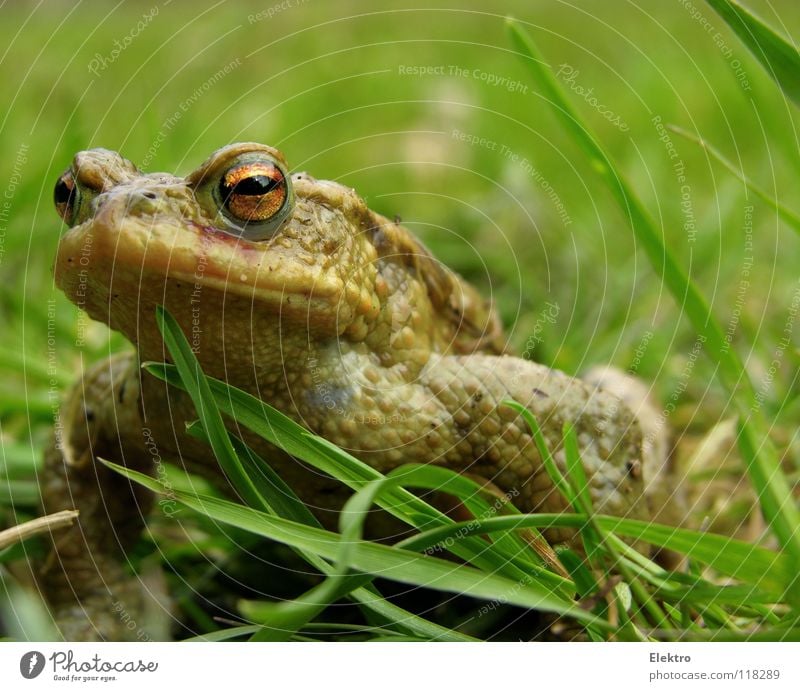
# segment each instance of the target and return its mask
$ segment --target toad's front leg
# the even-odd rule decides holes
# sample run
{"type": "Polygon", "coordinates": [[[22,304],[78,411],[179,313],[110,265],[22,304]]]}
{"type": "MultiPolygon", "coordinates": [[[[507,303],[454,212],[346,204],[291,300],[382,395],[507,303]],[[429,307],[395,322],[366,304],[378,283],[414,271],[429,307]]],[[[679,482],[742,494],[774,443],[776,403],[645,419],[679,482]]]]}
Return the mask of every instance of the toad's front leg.
{"type": "Polygon", "coordinates": [[[145,447],[140,411],[138,365],[133,353],[115,356],[91,368],[72,390],[62,408],[60,431],[46,453],[42,493],[46,512],[77,508],[80,513],[76,526],[53,534],[53,548],[40,571],[40,582],[62,636],[67,640],[132,640],[153,638],[142,617],[145,596],[141,582],[126,569],[127,551],[138,538],[152,503],[152,495],[96,461],[103,458],[152,474],[152,460],[145,447]]]}
{"type": "Polygon", "coordinates": [[[476,355],[438,357],[423,371],[422,382],[440,407],[440,424],[431,430],[440,461],[457,470],[479,475],[513,496],[515,505],[526,512],[557,512],[566,508],[566,501],[555,488],[546,472],[525,420],[503,401],[512,400],[524,405],[533,413],[558,464],[564,473],[563,428],[565,421],[574,425],[595,508],[600,512],[643,519],[647,512],[644,490],[643,446],[639,422],[626,405],[617,397],[584,382],[543,366],[516,357],[476,355]]]}

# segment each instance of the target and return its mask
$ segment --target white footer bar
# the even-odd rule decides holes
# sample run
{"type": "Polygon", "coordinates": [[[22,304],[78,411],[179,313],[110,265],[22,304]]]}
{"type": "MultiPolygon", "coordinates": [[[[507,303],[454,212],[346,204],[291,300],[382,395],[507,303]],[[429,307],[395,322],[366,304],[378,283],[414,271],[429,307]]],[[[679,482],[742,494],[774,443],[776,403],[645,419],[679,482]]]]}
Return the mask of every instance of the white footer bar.
{"type": "Polygon", "coordinates": [[[103,688],[143,690],[173,688],[177,691],[232,690],[231,683],[248,683],[248,688],[342,691],[420,691],[426,689],[467,691],[505,688],[514,691],[580,688],[625,690],[658,689],[800,689],[800,643],[689,643],[685,644],[547,643],[477,643],[473,644],[423,643],[176,643],[98,644],[0,643],[0,689],[56,689],[103,688]]]}

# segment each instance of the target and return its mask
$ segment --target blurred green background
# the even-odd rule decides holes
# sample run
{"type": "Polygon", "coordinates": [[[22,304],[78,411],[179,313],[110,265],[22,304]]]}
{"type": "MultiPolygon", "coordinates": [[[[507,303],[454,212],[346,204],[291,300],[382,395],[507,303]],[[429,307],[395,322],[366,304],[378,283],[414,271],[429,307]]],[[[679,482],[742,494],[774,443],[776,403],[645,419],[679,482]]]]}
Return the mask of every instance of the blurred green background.
{"type": "MultiPolygon", "coordinates": [[[[582,156],[568,141],[510,49],[502,20],[506,13],[527,21],[554,69],[574,70],[566,88],[592,90],[598,108],[572,92],[573,101],[633,180],[672,247],[712,299],[722,322],[733,309],[743,255],[745,189],[694,146],[672,134],[673,145],[684,164],[696,229],[692,242],[684,227],[681,186],[652,117],[683,126],[712,140],[752,177],[790,203],[798,169],[795,116],[761,68],[707,6],[695,4],[720,37],[716,38],[678,2],[508,2],[491,14],[482,2],[432,10],[419,3],[332,3],[290,0],[284,3],[81,3],[13,4],[2,9],[4,30],[1,186],[13,188],[3,236],[0,293],[5,348],[23,347],[28,356],[45,356],[39,328],[22,329],[41,320],[52,291],[50,267],[61,226],[50,201],[55,180],[77,150],[98,146],[115,149],[146,169],[188,172],[218,146],[237,140],[258,140],[281,148],[293,168],[352,185],[381,213],[401,216],[447,262],[493,293],[517,346],[524,348],[545,300],[559,304],[558,323],[547,328],[536,358],[575,372],[587,363],[613,360],[625,365],[645,329],[658,328],[642,368],[655,377],[665,356],[689,344],[677,307],[662,292],[624,221],[582,156]],[[453,130],[489,140],[489,147],[458,140],[453,130]],[[599,113],[601,106],[630,129],[623,132],[599,113]],[[508,155],[527,159],[538,178],[508,155]],[[407,73],[418,67],[440,73],[419,76],[407,73]]],[[[782,325],[781,305],[796,274],[797,239],[778,227],[774,214],[757,203],[753,219],[756,281],[750,288],[739,326],[747,335],[782,325]]],[[[775,26],[796,27],[800,7],[789,1],[749,3],[775,26]]],[[[75,319],[70,307],[59,300],[61,325],[75,319]]],[[[59,348],[59,365],[67,366],[71,354],[59,348]]]]}
{"type": "MultiPolygon", "coordinates": [[[[704,291],[724,327],[729,327],[758,389],[784,331],[798,278],[799,238],[779,222],[774,212],[694,144],[670,132],[666,143],[653,118],[689,129],[712,142],[780,201],[794,208],[799,168],[796,112],[719,17],[703,2],[596,0],[482,3],[444,0],[436,10],[421,2],[175,2],[17,2],[0,8],[3,30],[0,183],[0,452],[7,476],[0,493],[0,528],[35,514],[38,495],[33,471],[50,431],[60,396],[81,365],[125,344],[98,324],[83,349],[74,346],[78,312],[53,287],[51,266],[62,225],[51,204],[54,182],[77,150],[100,146],[116,150],[146,169],[186,173],[223,144],[249,139],[282,149],[291,168],[353,186],[377,212],[401,217],[441,259],[476,283],[497,302],[515,349],[574,374],[597,362],[635,368],[665,401],[676,391],[696,337],[675,303],[662,287],[598,176],[560,127],[512,50],[503,23],[507,14],[526,22],[575,105],[630,179],[662,229],[666,241],[704,291]],[[753,257],[748,286],[742,283],[742,268],[753,257]]],[[[691,373],[670,423],[682,433],[703,435],[726,414],[726,399],[712,381],[714,363],[702,358],[691,373]]],[[[795,463],[797,348],[789,347],[766,397],[779,440],[795,463]]],[[[800,30],[800,5],[792,0],[748,0],[747,5],[790,38],[800,30]]]]}

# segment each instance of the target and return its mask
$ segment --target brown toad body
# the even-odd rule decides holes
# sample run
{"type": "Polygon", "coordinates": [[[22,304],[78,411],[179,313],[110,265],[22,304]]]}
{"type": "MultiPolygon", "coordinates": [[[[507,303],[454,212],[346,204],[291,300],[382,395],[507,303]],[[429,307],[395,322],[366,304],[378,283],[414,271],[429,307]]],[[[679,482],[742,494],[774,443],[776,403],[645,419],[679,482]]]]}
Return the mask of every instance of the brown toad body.
{"type": "MultiPolygon", "coordinates": [[[[510,494],[521,511],[560,511],[566,506],[545,472],[524,420],[502,401],[512,399],[528,407],[538,419],[551,448],[559,448],[563,422],[574,422],[595,503],[601,512],[644,517],[644,462],[640,426],[628,407],[611,394],[553,370],[504,353],[504,339],[496,314],[475,289],[441,263],[404,227],[371,211],[352,189],[303,174],[289,176],[281,153],[256,142],[224,146],[188,177],[143,173],[116,153],[101,149],[80,152],[55,188],[56,207],[71,227],[62,237],[55,265],[56,282],[69,298],[94,318],[125,334],[138,352],[116,355],[86,371],[62,410],[63,433],[48,453],[43,503],[49,512],[74,507],[80,510],[79,526],[58,535],[42,581],[64,638],[114,638],[130,635],[120,621],[118,603],[134,613],[142,606],[139,582],[125,573],[125,551],[139,535],[153,498],[94,461],[100,456],[155,475],[153,448],[162,459],[179,461],[192,472],[220,476],[211,450],[186,436],[184,423],[197,417],[186,398],[142,371],[139,362],[167,358],[153,315],[161,303],[178,319],[206,373],[247,390],[384,473],[410,461],[437,464],[474,476],[496,491],[510,494]]],[[[328,526],[343,501],[340,486],[266,444],[247,438],[328,526]]]]}

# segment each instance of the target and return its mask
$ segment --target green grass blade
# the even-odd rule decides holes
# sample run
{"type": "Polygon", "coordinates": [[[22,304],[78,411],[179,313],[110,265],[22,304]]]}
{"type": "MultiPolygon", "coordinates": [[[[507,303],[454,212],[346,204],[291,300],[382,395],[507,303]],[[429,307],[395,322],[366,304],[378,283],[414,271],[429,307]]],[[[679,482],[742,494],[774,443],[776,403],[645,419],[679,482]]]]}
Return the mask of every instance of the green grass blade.
{"type": "MultiPolygon", "coordinates": [[[[764,444],[764,439],[756,436],[750,426],[741,418],[738,422],[738,445],[751,476],[760,504],[769,506],[776,516],[779,512],[791,517],[798,517],[797,503],[779,467],[773,470],[760,461],[763,456],[758,443],[764,444]],[[786,493],[774,491],[779,484],[786,484],[786,493]]],[[[795,607],[800,607],[800,558],[793,550],[787,549],[788,553],[793,557],[794,573],[788,575],[785,583],[787,595],[795,607]]],[[[800,517],[792,524],[785,527],[795,542],[800,536],[800,517]]],[[[783,536],[776,530],[779,539],[783,536]]],[[[789,547],[795,543],[788,542],[789,547]]]]}
{"type": "MultiPolygon", "coordinates": [[[[664,627],[668,625],[665,614],[623,559],[608,532],[602,528],[594,518],[594,509],[589,488],[589,484],[583,464],[574,425],[568,421],[563,424],[562,438],[569,484],[572,488],[576,498],[576,512],[584,514],[587,518],[586,524],[579,529],[588,563],[594,565],[602,564],[600,557],[604,555],[610,558],[616,569],[624,578],[631,595],[657,626],[664,627]]],[[[639,617],[638,613],[632,613],[633,617],[639,617]]],[[[627,590],[621,591],[627,594],[627,590]]]]}
{"type": "MultiPolygon", "coordinates": [[[[561,594],[564,598],[571,598],[575,588],[570,581],[543,568],[539,559],[535,563],[523,557],[529,550],[529,545],[524,541],[512,540],[513,532],[500,533],[500,540],[493,543],[483,541],[471,534],[471,521],[455,535],[456,539],[445,548],[456,556],[469,555],[469,562],[489,572],[500,573],[517,580],[535,578],[537,582],[561,594]]],[[[395,485],[452,492],[477,516],[489,517],[495,513],[482,499],[475,497],[475,492],[481,488],[473,481],[444,468],[414,464],[400,467],[387,476],[386,481],[373,484],[376,491],[371,491],[372,484],[357,492],[348,504],[363,496],[364,500],[370,498],[375,501],[379,500],[380,493],[395,485]]],[[[396,546],[401,547],[405,544],[405,539],[396,546]]]]}
{"type": "Polygon", "coordinates": [[[559,550],[558,554],[561,561],[565,566],[575,582],[578,595],[582,598],[589,596],[591,593],[596,592],[599,588],[594,576],[590,570],[586,565],[582,556],[567,547],[559,550]]]}
{"type": "MultiPolygon", "coordinates": [[[[269,512],[285,518],[316,527],[321,527],[316,517],[266,461],[235,435],[229,434],[232,446],[242,465],[243,470],[250,478],[259,493],[265,500],[269,508],[269,512]]],[[[206,443],[210,443],[208,438],[199,422],[187,424],[187,431],[190,435],[206,443]]]]}
{"type": "Polygon", "coordinates": [[[695,585],[674,589],[663,588],[656,591],[659,597],[680,603],[691,603],[704,606],[710,603],[739,606],[743,605],[752,606],[758,604],[772,605],[779,603],[779,597],[774,594],[757,589],[750,585],[722,586],[702,582],[695,585]]]}
{"type": "Polygon", "coordinates": [[[33,445],[29,443],[15,443],[0,436],[0,478],[13,480],[30,478],[33,472],[40,468],[42,464],[41,456],[33,445]]]}
{"type": "MultiPolygon", "coordinates": [[[[336,446],[313,434],[276,409],[251,395],[214,378],[206,377],[207,381],[214,399],[220,410],[268,441],[295,457],[340,480],[354,490],[361,489],[366,483],[385,477],[377,471],[336,446]]],[[[389,495],[394,502],[393,509],[414,517],[421,524],[435,520],[437,512],[409,492],[394,487],[389,495]]],[[[179,388],[184,388],[184,384],[175,366],[149,363],[145,367],[151,374],[179,388]]]]}
{"type": "Polygon", "coordinates": [[[749,378],[741,381],[743,370],[740,360],[733,350],[727,347],[723,333],[713,316],[704,298],[665,246],[653,222],[628,184],[564,95],[531,38],[515,20],[509,20],[508,24],[513,42],[522,56],[526,58],[525,63],[542,89],[543,96],[554,107],[562,123],[589,158],[595,168],[605,181],[631,224],[637,239],[643,247],[654,269],[667,285],[675,298],[686,312],[694,326],[706,340],[706,345],[713,358],[718,358],[720,367],[726,379],[733,386],[738,385],[749,386],[749,378]]]}
{"type": "Polygon", "coordinates": [[[522,415],[529,427],[544,467],[550,479],[565,499],[574,507],[577,500],[574,492],[556,464],[537,421],[529,409],[516,401],[507,400],[502,403],[512,408],[522,415]]]}
{"type": "MultiPolygon", "coordinates": [[[[518,582],[496,574],[482,572],[471,567],[372,542],[358,542],[352,546],[352,566],[363,572],[409,584],[537,609],[558,613],[605,630],[612,629],[611,625],[594,617],[532,580],[518,582]]],[[[213,497],[202,497],[173,488],[170,496],[188,507],[214,519],[289,546],[310,551],[327,560],[335,560],[339,554],[339,539],[335,533],[303,525],[213,497]]],[[[155,492],[166,492],[165,488],[154,478],[108,461],[100,462],[133,481],[155,492]]]]}
{"type": "Polygon", "coordinates": [[[771,627],[758,630],[740,630],[736,631],[715,629],[711,630],[671,630],[657,631],[653,633],[654,637],[660,640],[690,642],[694,641],[703,642],[746,642],[750,643],[763,642],[795,642],[800,641],[800,628],[785,628],[771,627]]]}
{"type": "MultiPolygon", "coordinates": [[[[602,529],[621,536],[643,541],[658,547],[670,549],[711,567],[720,573],[756,585],[778,597],[783,595],[787,583],[800,577],[792,571],[792,562],[788,556],[724,536],[661,525],[649,522],[595,514],[593,518],[602,529]]],[[[544,513],[494,517],[479,521],[471,528],[475,534],[532,527],[543,530],[555,528],[579,528],[585,525],[588,517],[584,514],[557,514],[544,513]]],[[[432,529],[405,541],[406,548],[416,550],[446,539],[462,530],[473,522],[460,522],[449,526],[432,529]]]]}
{"type": "Polygon", "coordinates": [[[575,494],[576,504],[575,508],[577,512],[589,515],[593,514],[593,508],[589,488],[589,484],[581,458],[574,426],[569,422],[565,422],[563,428],[563,439],[567,471],[570,484],[575,494]]]}
{"type": "Polygon", "coordinates": [[[394,627],[408,631],[417,636],[429,641],[466,642],[475,642],[475,638],[432,622],[416,615],[394,604],[365,588],[359,588],[351,593],[351,597],[364,607],[377,614],[386,621],[393,623],[394,627]]]}
{"type": "Polygon", "coordinates": [[[189,343],[176,320],[161,306],[156,307],[156,321],[169,351],[181,380],[195,407],[208,440],[221,467],[232,484],[249,505],[269,510],[269,504],[260,493],[250,477],[245,471],[234,449],[219,412],[214,402],[205,377],[192,351],[189,343]]]}
{"type": "Polygon", "coordinates": [[[373,579],[372,575],[347,576],[340,573],[330,573],[324,581],[294,600],[276,603],[270,602],[240,601],[239,608],[244,616],[261,624],[262,628],[251,637],[252,641],[271,642],[288,641],[302,628],[318,616],[329,606],[373,579]]]}
{"type": "Polygon", "coordinates": [[[14,641],[57,641],[61,639],[54,626],[53,619],[45,603],[35,589],[21,587],[4,568],[0,568],[0,591],[8,595],[0,600],[0,618],[5,624],[14,641]]]}
{"type": "Polygon", "coordinates": [[[682,269],[664,243],[654,223],[633,191],[568,101],[529,35],[516,21],[509,19],[508,24],[512,40],[540,87],[544,98],[550,102],[564,125],[604,179],[629,221],[653,268],[665,283],[703,341],[709,357],[718,365],[717,373],[736,407],[746,434],[739,436],[756,452],[748,458],[748,473],[761,502],[761,507],[768,524],[782,546],[791,554],[795,564],[800,570],[800,512],[793,499],[787,480],[781,470],[777,453],[768,435],[768,427],[757,404],[755,391],[739,357],[726,341],[721,328],[699,290],[682,269]]]}
{"type": "MultiPolygon", "coordinates": [[[[372,578],[366,577],[342,579],[347,570],[344,543],[336,568],[330,568],[328,564],[311,553],[298,550],[304,558],[323,572],[328,574],[324,581],[301,596],[291,601],[277,603],[241,601],[238,607],[244,616],[261,624],[253,634],[251,640],[276,642],[290,640],[297,631],[323,612],[327,607],[356,589],[367,584],[372,578]]],[[[230,434],[232,445],[246,473],[259,493],[265,500],[267,511],[272,515],[283,516],[304,524],[320,527],[318,521],[270,466],[243,442],[230,434]]],[[[193,425],[190,432],[203,429],[200,425],[193,425]]],[[[207,435],[194,433],[204,440],[208,441],[207,435]]],[[[341,540],[345,541],[347,537],[343,535],[341,540]]]]}
{"type": "Polygon", "coordinates": [[[597,519],[604,528],[618,535],[644,541],[657,546],[672,550],[703,563],[722,573],[772,591],[782,596],[790,583],[798,577],[792,570],[792,561],[788,556],[724,536],[683,529],[637,520],[604,516],[597,519]]]}
{"type": "MultiPolygon", "coordinates": [[[[357,491],[370,482],[385,478],[382,474],[324,439],[312,434],[280,412],[249,394],[208,376],[206,380],[218,408],[270,442],[357,491]]],[[[451,519],[410,492],[397,484],[391,484],[379,497],[379,505],[393,515],[421,531],[437,525],[452,524],[451,519]]],[[[513,578],[520,578],[519,568],[513,562],[486,551],[486,544],[476,538],[469,537],[454,544],[452,550],[457,556],[489,570],[494,570],[513,578]]],[[[149,372],[173,385],[183,388],[185,384],[175,366],[151,364],[146,365],[149,372]]]]}
{"type": "MultiPolygon", "coordinates": [[[[270,513],[286,516],[309,525],[319,525],[309,510],[273,470],[248,447],[226,430],[208,384],[188,343],[177,322],[164,309],[158,308],[157,321],[171,355],[175,361],[174,372],[183,389],[189,393],[201,418],[199,428],[194,430],[195,436],[202,436],[211,446],[229,478],[244,496],[257,507],[270,513]]],[[[362,605],[384,614],[389,613],[401,621],[407,622],[407,629],[416,634],[432,635],[434,639],[465,640],[459,634],[450,635],[449,631],[382,600],[373,591],[360,587],[371,579],[362,579],[358,582],[350,581],[342,587],[324,581],[325,589],[307,594],[307,598],[276,613],[272,630],[276,632],[285,632],[295,624],[299,626],[324,608],[319,605],[327,597],[349,593],[362,605]]],[[[299,550],[303,557],[330,577],[337,575],[334,568],[315,554],[299,550]]],[[[294,431],[298,435],[307,435],[298,425],[294,431]]],[[[194,432],[191,425],[188,432],[194,432]]]]}
{"type": "Polygon", "coordinates": [[[604,537],[601,531],[593,520],[594,510],[589,489],[589,484],[581,458],[574,426],[569,422],[564,422],[562,435],[567,473],[567,480],[575,496],[573,507],[576,513],[582,514],[588,517],[587,523],[579,530],[589,564],[594,564],[597,557],[601,552],[600,545],[604,537]]]}
{"type": "Polygon", "coordinates": [[[191,637],[183,640],[183,642],[218,642],[246,636],[249,637],[261,628],[257,625],[243,625],[220,630],[191,637]]]}
{"type": "MultiPolygon", "coordinates": [[[[347,586],[355,588],[348,595],[362,607],[395,624],[397,628],[428,640],[437,641],[464,642],[474,641],[471,637],[434,623],[416,615],[384,599],[365,582],[370,579],[365,578],[361,588],[356,584],[347,586]]],[[[265,482],[272,484],[261,488],[263,496],[267,498],[273,510],[267,512],[289,520],[319,528],[320,524],[307,508],[277,474],[245,444],[234,435],[230,435],[234,447],[240,455],[247,471],[248,456],[258,467],[253,469],[256,485],[260,474],[266,474],[265,482]]],[[[322,573],[328,575],[335,573],[335,567],[315,554],[301,549],[295,549],[299,554],[322,573]]],[[[189,427],[190,432],[201,439],[208,441],[200,425],[195,423],[189,427]]],[[[169,478],[174,488],[191,487],[191,483],[179,482],[174,478],[169,478]]],[[[261,627],[254,627],[249,633],[255,634],[261,627]]],[[[284,627],[288,625],[288,620],[283,620],[284,627]]],[[[342,589],[342,594],[347,593],[348,589],[342,589]]],[[[276,630],[281,630],[276,621],[276,630]]],[[[208,637],[214,634],[204,634],[208,637]]]]}
{"type": "MultiPolygon", "coordinates": [[[[396,478],[403,487],[430,490],[447,493],[455,497],[477,518],[486,518],[499,513],[520,514],[511,501],[511,496],[507,494],[500,497],[489,493],[473,479],[446,468],[424,464],[406,464],[389,473],[387,477],[396,478]],[[488,498],[484,499],[483,494],[487,494],[488,498]],[[494,500],[490,505],[489,498],[494,500]]],[[[526,573],[536,572],[548,580],[553,574],[541,568],[543,560],[549,563],[556,560],[556,555],[538,532],[534,530],[526,540],[512,532],[498,534],[494,536],[492,550],[496,552],[501,562],[514,562],[526,573]],[[539,555],[531,544],[539,540],[546,544],[540,549],[549,551],[546,559],[539,555]]],[[[562,581],[553,581],[554,588],[566,584],[562,581]]],[[[464,537],[469,535],[469,531],[464,531],[464,537]]]]}
{"type": "Polygon", "coordinates": [[[668,128],[680,136],[700,146],[744,184],[748,189],[774,209],[779,216],[796,232],[800,235],[800,216],[781,204],[765,190],[757,185],[750,179],[717,149],[705,140],[682,128],[674,125],[669,125],[668,128]]]}
{"type": "Polygon", "coordinates": [[[0,479],[0,506],[4,505],[20,507],[25,506],[38,506],[41,500],[41,488],[37,482],[29,480],[9,480],[7,481],[0,479]]]}
{"type": "Polygon", "coordinates": [[[705,0],[716,11],[762,65],[770,76],[787,96],[794,101],[796,105],[800,105],[800,55],[795,48],[760,19],[734,0],[705,0]]]}

